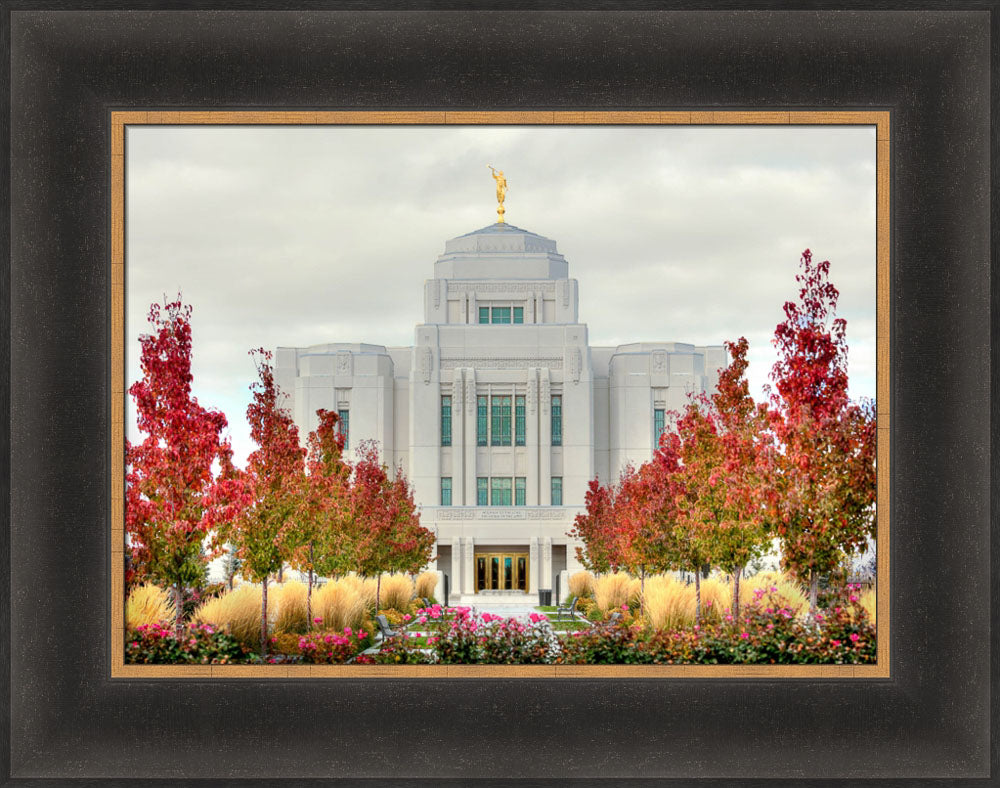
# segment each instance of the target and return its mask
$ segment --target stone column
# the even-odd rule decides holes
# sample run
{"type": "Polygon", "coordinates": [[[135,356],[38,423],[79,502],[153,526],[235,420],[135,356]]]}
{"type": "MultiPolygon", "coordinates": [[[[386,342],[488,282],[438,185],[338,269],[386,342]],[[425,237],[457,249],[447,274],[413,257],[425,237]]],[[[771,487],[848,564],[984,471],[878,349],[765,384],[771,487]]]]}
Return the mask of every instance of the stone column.
{"type": "Polygon", "coordinates": [[[539,369],[530,367],[527,371],[526,453],[527,462],[526,479],[526,504],[530,506],[540,505],[539,488],[539,424],[538,377],[539,369]]]}
{"type": "Polygon", "coordinates": [[[465,368],[464,372],[465,384],[465,413],[464,420],[465,442],[463,448],[465,460],[464,465],[465,487],[465,506],[476,506],[476,478],[477,474],[476,463],[476,412],[477,408],[475,374],[473,368],[465,368]]]}
{"type": "Polygon", "coordinates": [[[541,551],[541,569],[542,577],[541,581],[542,585],[539,587],[549,589],[553,589],[552,566],[552,541],[551,537],[544,537],[540,545],[541,551]]]}
{"type": "Polygon", "coordinates": [[[464,399],[465,391],[463,374],[461,369],[454,369],[453,374],[452,399],[452,502],[454,506],[461,506],[468,505],[465,495],[465,434],[464,399]]]}
{"type": "Polygon", "coordinates": [[[539,400],[540,408],[539,428],[540,432],[539,449],[539,505],[546,506],[551,506],[551,402],[550,371],[547,367],[540,370],[539,400]]]}
{"type": "Polygon", "coordinates": [[[539,559],[539,540],[536,536],[529,539],[529,584],[528,593],[536,593],[540,587],[541,569],[539,559]]]}
{"type": "Polygon", "coordinates": [[[462,537],[462,575],[463,579],[462,588],[462,594],[475,594],[475,571],[474,548],[474,537],[462,537]]]}

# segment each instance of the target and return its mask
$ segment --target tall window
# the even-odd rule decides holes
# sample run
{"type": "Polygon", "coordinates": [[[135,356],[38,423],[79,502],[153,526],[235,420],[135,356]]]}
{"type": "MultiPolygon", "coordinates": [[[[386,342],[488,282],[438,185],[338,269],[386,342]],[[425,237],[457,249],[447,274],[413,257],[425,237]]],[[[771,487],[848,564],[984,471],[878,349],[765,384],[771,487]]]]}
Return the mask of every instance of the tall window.
{"type": "Polygon", "coordinates": [[[562,426],[562,404],[561,395],[553,395],[551,398],[551,446],[561,446],[563,434],[562,426]]]}
{"type": "Polygon", "coordinates": [[[662,408],[656,408],[654,411],[654,448],[659,446],[660,439],[665,429],[665,410],[662,408]]]}
{"type": "Polygon", "coordinates": [[[526,477],[515,477],[514,482],[514,506],[526,506],[526,477]]]}
{"type": "Polygon", "coordinates": [[[511,478],[505,477],[494,477],[490,479],[491,490],[490,493],[490,505],[495,506],[510,506],[512,503],[512,494],[511,478]]]}
{"type": "Polygon", "coordinates": [[[477,446],[487,446],[488,414],[487,396],[481,395],[477,397],[477,446]]]}
{"type": "Polygon", "coordinates": [[[551,505],[556,506],[562,506],[562,477],[551,477],[551,505]]]}
{"type": "Polygon", "coordinates": [[[340,435],[341,434],[344,438],[344,448],[345,450],[349,448],[349,409],[338,409],[340,435]]]}
{"type": "Polygon", "coordinates": [[[492,408],[492,427],[491,445],[496,446],[511,446],[511,396],[505,395],[503,396],[493,396],[491,404],[492,408]]]}
{"type": "Polygon", "coordinates": [[[484,506],[488,505],[488,478],[484,477],[477,477],[477,506],[484,506]]]}
{"type": "Polygon", "coordinates": [[[525,395],[515,395],[515,446],[524,446],[526,441],[526,422],[525,399],[525,395]]]}
{"type": "Polygon", "coordinates": [[[443,395],[441,398],[441,446],[452,446],[452,399],[450,395],[443,395]]]}
{"type": "Polygon", "coordinates": [[[523,324],[524,320],[524,307],[513,307],[513,324],[523,324]]]}
{"type": "Polygon", "coordinates": [[[479,307],[478,323],[483,324],[488,324],[490,321],[490,311],[489,307],[479,307]]]}
{"type": "Polygon", "coordinates": [[[452,477],[441,477],[441,494],[440,498],[441,502],[441,506],[452,506],[452,477]]]}

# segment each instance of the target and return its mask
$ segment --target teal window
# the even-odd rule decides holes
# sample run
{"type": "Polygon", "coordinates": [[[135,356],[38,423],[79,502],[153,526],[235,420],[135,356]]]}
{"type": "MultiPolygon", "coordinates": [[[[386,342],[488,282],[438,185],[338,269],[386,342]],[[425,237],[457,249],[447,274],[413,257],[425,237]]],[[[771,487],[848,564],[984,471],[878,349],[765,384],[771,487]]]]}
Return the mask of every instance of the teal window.
{"type": "Polygon", "coordinates": [[[481,324],[489,324],[490,311],[488,307],[479,307],[479,318],[478,322],[481,324]]]}
{"type": "Polygon", "coordinates": [[[498,477],[490,478],[490,505],[495,506],[511,506],[512,502],[511,492],[512,494],[511,478],[498,477]]]}
{"type": "Polygon", "coordinates": [[[441,502],[441,506],[452,506],[452,477],[441,477],[441,494],[440,498],[441,502]]]}
{"type": "Polygon", "coordinates": [[[497,324],[511,324],[511,307],[492,307],[492,323],[497,324]]]}
{"type": "Polygon", "coordinates": [[[562,402],[561,395],[553,395],[551,398],[551,446],[561,446],[563,437],[562,422],[562,402]]]}
{"type": "Polygon", "coordinates": [[[477,446],[487,446],[488,414],[487,397],[483,395],[477,397],[477,446]]]}
{"type": "Polygon", "coordinates": [[[477,506],[486,506],[488,503],[488,479],[485,477],[477,477],[477,506]]]}
{"type": "Polygon", "coordinates": [[[661,408],[656,408],[654,411],[654,426],[655,446],[659,447],[660,439],[665,429],[665,410],[661,408]]]}
{"type": "Polygon", "coordinates": [[[511,396],[492,396],[492,427],[491,446],[511,446],[511,396]]]}
{"type": "Polygon", "coordinates": [[[514,506],[526,506],[526,477],[515,477],[514,482],[514,506]]]}
{"type": "Polygon", "coordinates": [[[562,493],[562,477],[551,477],[551,506],[561,506],[563,498],[562,493]]]}
{"type": "Polygon", "coordinates": [[[525,399],[525,395],[517,395],[515,398],[515,446],[524,446],[526,441],[526,422],[525,399]]]}
{"type": "Polygon", "coordinates": [[[349,448],[349,409],[338,409],[340,434],[344,437],[344,448],[345,450],[349,448]]]}
{"type": "Polygon", "coordinates": [[[443,395],[441,398],[441,446],[451,446],[452,442],[452,399],[450,395],[443,395]]]}
{"type": "Polygon", "coordinates": [[[524,307],[513,307],[513,324],[524,324],[524,307]]]}

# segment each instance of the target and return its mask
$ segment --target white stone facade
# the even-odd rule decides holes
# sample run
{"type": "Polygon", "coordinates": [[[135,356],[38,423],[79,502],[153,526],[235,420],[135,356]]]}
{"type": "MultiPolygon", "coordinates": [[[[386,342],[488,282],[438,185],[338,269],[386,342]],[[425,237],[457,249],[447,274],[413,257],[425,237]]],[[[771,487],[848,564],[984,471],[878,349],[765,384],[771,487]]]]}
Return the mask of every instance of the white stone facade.
{"type": "Polygon", "coordinates": [[[530,593],[553,587],[560,572],[579,570],[574,541],[567,536],[591,479],[613,480],[627,461],[638,464],[651,458],[661,415],[684,407],[689,392],[712,391],[727,360],[723,346],[698,347],[674,342],[647,342],[611,347],[590,347],[587,326],[578,316],[578,287],[554,241],[507,224],[495,224],[448,241],[424,290],[425,320],[416,326],[413,348],[341,342],[276,350],[275,379],[284,392],[303,438],[317,426],[316,409],[340,410],[348,415],[349,451],[366,439],[378,440],[387,463],[401,466],[411,481],[423,524],[437,535],[437,568],[448,575],[452,601],[486,590],[530,593]]]}

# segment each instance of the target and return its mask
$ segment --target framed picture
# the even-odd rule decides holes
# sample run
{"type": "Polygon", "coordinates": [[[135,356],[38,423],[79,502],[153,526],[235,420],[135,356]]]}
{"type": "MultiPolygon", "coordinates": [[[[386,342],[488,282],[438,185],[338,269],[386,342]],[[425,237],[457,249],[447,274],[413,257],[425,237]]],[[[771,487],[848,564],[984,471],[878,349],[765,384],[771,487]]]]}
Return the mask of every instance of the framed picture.
{"type": "MultiPolygon", "coordinates": [[[[817,12],[558,12],[236,11],[38,10],[6,7],[11,39],[11,258],[10,262],[11,526],[9,533],[9,742],[6,777],[15,785],[35,778],[230,781],[406,779],[409,785],[519,778],[529,785],[603,779],[845,780],[976,779],[990,775],[990,606],[988,437],[981,427],[991,391],[982,372],[990,356],[987,64],[989,14],[981,11],[834,14],[817,12]],[[672,125],[868,125],[875,131],[877,204],[890,221],[877,227],[879,337],[890,337],[878,367],[879,511],[879,662],[874,666],[780,675],[746,668],[721,678],[710,672],[574,672],[524,666],[509,675],[456,665],[437,675],[374,665],[353,676],[326,669],[271,665],[200,669],[125,665],[121,648],[124,535],[113,514],[121,510],[124,432],[125,238],[143,207],[126,192],[126,129],[216,125],[347,127],[410,118],[413,126],[434,125],[427,113],[439,113],[443,125],[556,125],[559,117],[577,126],[672,125]]],[[[489,193],[501,162],[476,162],[489,193]]],[[[413,384],[442,364],[435,355],[413,384]]]]}

